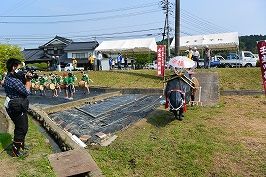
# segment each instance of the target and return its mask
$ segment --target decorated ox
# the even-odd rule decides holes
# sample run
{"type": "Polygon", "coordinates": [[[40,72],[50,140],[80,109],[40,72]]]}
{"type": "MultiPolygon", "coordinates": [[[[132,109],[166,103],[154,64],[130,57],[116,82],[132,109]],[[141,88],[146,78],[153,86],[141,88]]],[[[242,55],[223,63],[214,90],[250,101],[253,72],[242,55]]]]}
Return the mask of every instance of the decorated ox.
{"type": "Polygon", "coordinates": [[[170,111],[174,113],[175,119],[182,120],[184,116],[184,112],[186,112],[186,106],[190,101],[194,101],[195,99],[196,92],[198,88],[199,84],[198,80],[194,77],[190,78],[192,76],[185,71],[178,74],[171,75],[170,78],[166,80],[167,84],[165,90],[165,97],[166,99],[165,108],[170,108],[170,111]]]}

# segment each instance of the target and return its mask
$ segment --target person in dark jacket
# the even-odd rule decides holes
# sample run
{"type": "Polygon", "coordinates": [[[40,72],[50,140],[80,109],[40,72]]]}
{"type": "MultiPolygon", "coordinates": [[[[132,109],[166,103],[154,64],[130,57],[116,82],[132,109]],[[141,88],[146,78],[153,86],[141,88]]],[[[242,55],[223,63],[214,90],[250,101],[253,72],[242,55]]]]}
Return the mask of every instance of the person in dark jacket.
{"type": "Polygon", "coordinates": [[[7,112],[13,122],[15,126],[14,132],[14,136],[12,150],[13,156],[20,157],[27,156],[28,152],[24,151],[32,147],[26,146],[24,142],[28,129],[28,117],[27,112],[29,104],[27,97],[30,93],[30,82],[32,78],[32,73],[26,73],[20,69],[21,62],[18,59],[12,58],[6,62],[6,65],[8,72],[6,76],[4,84],[4,88],[6,93],[6,99],[4,104],[7,112]]]}
{"type": "Polygon", "coordinates": [[[210,67],[210,61],[211,55],[211,51],[208,46],[207,44],[205,47],[205,50],[203,51],[204,55],[204,67],[205,69],[209,69],[210,67]]]}

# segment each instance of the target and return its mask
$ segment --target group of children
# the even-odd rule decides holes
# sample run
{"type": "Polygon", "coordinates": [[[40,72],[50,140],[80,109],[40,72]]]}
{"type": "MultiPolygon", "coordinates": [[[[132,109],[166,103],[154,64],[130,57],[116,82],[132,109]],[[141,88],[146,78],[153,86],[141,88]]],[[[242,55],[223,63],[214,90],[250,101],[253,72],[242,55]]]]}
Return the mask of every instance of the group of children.
{"type": "MultiPolygon", "coordinates": [[[[32,85],[31,86],[31,92],[36,95],[36,91],[39,90],[40,92],[40,96],[46,96],[46,93],[47,89],[53,90],[52,91],[53,95],[51,96],[56,97],[58,97],[58,95],[61,91],[61,89],[64,89],[65,95],[64,99],[73,100],[74,95],[75,91],[75,82],[78,78],[71,72],[67,73],[63,72],[62,77],[56,73],[50,73],[48,77],[45,73],[40,75],[39,77],[33,77],[31,81],[32,85]]],[[[81,82],[85,83],[81,86],[83,94],[90,93],[89,88],[89,81],[92,81],[85,72],[82,72],[82,76],[80,80],[80,82],[81,82]]]]}

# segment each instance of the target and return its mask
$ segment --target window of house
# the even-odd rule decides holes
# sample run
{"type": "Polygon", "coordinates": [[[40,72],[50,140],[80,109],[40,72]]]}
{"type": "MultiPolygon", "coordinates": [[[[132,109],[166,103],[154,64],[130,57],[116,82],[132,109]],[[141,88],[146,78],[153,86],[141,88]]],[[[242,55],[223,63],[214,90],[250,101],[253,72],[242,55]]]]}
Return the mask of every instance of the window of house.
{"type": "Polygon", "coordinates": [[[83,58],[87,58],[88,57],[87,53],[72,53],[72,57],[76,58],[77,59],[78,59],[81,58],[79,59],[83,58]]]}
{"type": "Polygon", "coordinates": [[[62,49],[58,49],[57,52],[59,54],[63,54],[63,50],[62,49]]]}
{"type": "Polygon", "coordinates": [[[47,52],[49,54],[54,54],[54,50],[52,49],[48,49],[47,52]]]}

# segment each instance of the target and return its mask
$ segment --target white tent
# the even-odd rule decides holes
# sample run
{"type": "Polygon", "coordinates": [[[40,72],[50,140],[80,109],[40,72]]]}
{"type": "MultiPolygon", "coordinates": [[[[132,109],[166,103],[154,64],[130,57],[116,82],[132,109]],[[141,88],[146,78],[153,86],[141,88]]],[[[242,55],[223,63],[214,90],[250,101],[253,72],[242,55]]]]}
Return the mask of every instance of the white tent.
{"type": "MultiPolygon", "coordinates": [[[[194,47],[198,47],[196,48],[200,49],[204,48],[205,45],[208,45],[210,49],[215,50],[237,50],[239,43],[238,32],[233,32],[231,33],[226,33],[212,34],[204,35],[190,36],[186,36],[180,37],[180,49],[181,51],[188,50],[189,46],[194,47]]],[[[170,48],[174,48],[175,46],[175,39],[173,39],[172,44],[171,42],[170,48]]]]}
{"type": "Polygon", "coordinates": [[[103,41],[95,50],[95,51],[99,51],[111,53],[123,52],[124,53],[140,53],[157,52],[157,45],[155,39],[156,38],[144,38],[140,39],[131,39],[123,40],[107,41],[103,41]]]}

